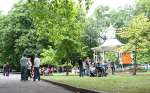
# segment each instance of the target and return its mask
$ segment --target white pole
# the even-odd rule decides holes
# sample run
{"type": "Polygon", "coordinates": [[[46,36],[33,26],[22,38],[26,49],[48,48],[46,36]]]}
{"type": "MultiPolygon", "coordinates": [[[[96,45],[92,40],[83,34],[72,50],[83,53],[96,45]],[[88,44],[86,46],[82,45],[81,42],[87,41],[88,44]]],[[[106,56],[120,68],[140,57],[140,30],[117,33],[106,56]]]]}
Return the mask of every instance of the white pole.
{"type": "Polygon", "coordinates": [[[93,54],[94,58],[94,62],[96,62],[95,54],[95,50],[94,48],[94,53],[93,54]]]}
{"type": "Polygon", "coordinates": [[[119,52],[119,59],[121,66],[122,71],[124,71],[122,59],[122,53],[119,52]]]}
{"type": "Polygon", "coordinates": [[[103,63],[105,60],[105,51],[103,51],[103,63]]]}

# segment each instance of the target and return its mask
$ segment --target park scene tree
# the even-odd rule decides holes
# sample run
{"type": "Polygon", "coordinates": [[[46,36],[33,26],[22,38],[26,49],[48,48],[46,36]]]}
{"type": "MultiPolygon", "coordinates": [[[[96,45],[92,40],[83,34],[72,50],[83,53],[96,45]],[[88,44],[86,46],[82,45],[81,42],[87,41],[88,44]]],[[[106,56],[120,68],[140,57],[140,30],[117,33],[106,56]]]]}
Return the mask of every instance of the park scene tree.
{"type": "MultiPolygon", "coordinates": [[[[84,78],[77,77],[80,73],[80,67],[79,62],[82,58],[82,65],[86,65],[89,66],[85,73],[90,73],[84,75],[90,83],[92,81],[89,77],[91,76],[90,71],[90,65],[96,69],[98,63],[105,65],[107,65],[106,74],[106,78],[109,82],[102,78],[104,75],[99,75],[99,71],[95,69],[96,73],[93,78],[95,79],[92,89],[105,91],[111,93],[119,91],[119,93],[146,93],[150,92],[149,87],[143,87],[143,91],[138,89],[132,85],[134,83],[141,84],[138,88],[142,86],[147,86],[149,84],[145,79],[150,80],[145,77],[138,77],[141,75],[149,75],[150,65],[150,5],[150,1],[146,0],[134,0],[133,4],[129,5],[128,4],[115,8],[113,8],[108,5],[101,4],[96,7],[94,5],[96,1],[92,0],[21,0],[15,4],[11,10],[5,15],[0,12],[0,67],[2,68],[4,63],[8,62],[10,65],[12,70],[19,72],[20,70],[20,66],[19,62],[21,57],[25,54],[30,58],[32,63],[34,62],[35,55],[39,55],[41,62],[41,68],[53,68],[53,70],[49,72],[48,76],[43,76],[43,79],[49,80],[50,76],[52,80],[63,83],[67,81],[67,84],[75,86],[80,85],[84,88],[90,88],[90,85],[82,84],[73,80],[77,80],[86,82],[84,78]],[[102,45],[108,40],[113,38],[107,38],[105,30],[112,26],[115,29],[115,39],[119,41],[123,45],[117,46],[110,45],[111,48],[108,50],[103,50],[102,45]],[[131,83],[133,77],[136,82],[132,82],[131,86],[134,87],[133,90],[124,89],[123,87],[127,87],[129,86],[124,82],[131,83]],[[124,54],[129,54],[128,56],[131,60],[128,64],[124,63],[124,54]],[[108,83],[108,85],[101,84],[100,87],[95,85],[101,82],[108,83]],[[115,71],[113,75],[111,73],[112,67],[114,64],[115,71]],[[108,86],[109,83],[117,82],[115,86],[108,86]],[[123,78],[130,81],[130,82],[124,81],[122,82],[123,78]],[[143,80],[143,85],[139,81],[143,80]],[[114,91],[113,88],[119,89],[114,91]],[[96,8],[92,9],[93,5],[96,8]],[[61,76],[59,78],[56,76],[61,76]],[[105,88],[109,87],[109,89],[105,88]]],[[[111,29],[108,33],[108,36],[111,32],[111,29]]]]}

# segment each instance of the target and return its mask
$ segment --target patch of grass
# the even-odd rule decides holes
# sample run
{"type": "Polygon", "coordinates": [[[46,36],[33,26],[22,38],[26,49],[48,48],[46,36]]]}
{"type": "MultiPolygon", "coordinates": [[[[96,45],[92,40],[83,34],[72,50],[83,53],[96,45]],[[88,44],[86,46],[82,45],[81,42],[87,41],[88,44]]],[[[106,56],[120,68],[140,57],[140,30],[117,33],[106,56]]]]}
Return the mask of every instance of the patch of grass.
{"type": "Polygon", "coordinates": [[[62,74],[61,75],[57,74],[52,76],[48,76],[42,77],[42,78],[55,81],[62,83],[71,85],[77,87],[90,89],[100,91],[104,91],[110,93],[150,93],[150,76],[142,74],[135,76],[134,76],[127,74],[117,74],[112,76],[112,75],[107,76],[109,77],[84,77],[82,78],[78,76],[66,76],[62,74]]]}

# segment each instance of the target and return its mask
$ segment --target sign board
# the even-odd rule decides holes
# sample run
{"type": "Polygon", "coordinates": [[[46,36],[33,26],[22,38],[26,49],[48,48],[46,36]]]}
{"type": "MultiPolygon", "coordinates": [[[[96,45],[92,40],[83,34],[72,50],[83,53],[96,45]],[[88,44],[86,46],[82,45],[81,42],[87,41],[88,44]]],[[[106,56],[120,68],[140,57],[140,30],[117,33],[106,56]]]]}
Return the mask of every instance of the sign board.
{"type": "Polygon", "coordinates": [[[131,54],[129,53],[123,53],[122,56],[122,63],[125,64],[132,64],[132,59],[133,61],[131,54]]]}

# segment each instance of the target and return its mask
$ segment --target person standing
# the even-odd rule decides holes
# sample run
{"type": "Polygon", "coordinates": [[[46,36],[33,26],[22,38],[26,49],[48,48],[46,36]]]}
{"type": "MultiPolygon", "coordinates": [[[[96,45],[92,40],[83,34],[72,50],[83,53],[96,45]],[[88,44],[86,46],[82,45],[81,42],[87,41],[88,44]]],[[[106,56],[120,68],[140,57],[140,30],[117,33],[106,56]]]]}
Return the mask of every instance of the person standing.
{"type": "Polygon", "coordinates": [[[27,80],[26,76],[27,78],[27,72],[28,60],[26,56],[24,54],[20,60],[21,70],[21,81],[26,81],[27,80]]]}
{"type": "Polygon", "coordinates": [[[33,80],[34,82],[37,78],[40,82],[40,73],[39,69],[40,65],[40,57],[39,59],[37,55],[36,54],[34,61],[34,75],[33,80]]]}
{"type": "Polygon", "coordinates": [[[112,75],[114,75],[115,71],[115,63],[113,62],[111,62],[110,65],[112,71],[112,75]]]}
{"type": "Polygon", "coordinates": [[[86,60],[82,61],[83,66],[83,70],[82,71],[84,77],[86,74],[86,61],[84,61],[86,60]]]}
{"type": "Polygon", "coordinates": [[[82,77],[83,77],[83,63],[81,57],[78,62],[79,66],[79,76],[82,77]]]}
{"type": "Polygon", "coordinates": [[[89,75],[90,77],[90,62],[91,64],[89,57],[87,57],[85,61],[85,69],[86,67],[85,72],[88,77],[89,75]]]}
{"type": "Polygon", "coordinates": [[[8,61],[7,63],[3,65],[3,75],[5,76],[9,76],[10,68],[8,61]]]}
{"type": "Polygon", "coordinates": [[[5,76],[6,72],[6,64],[3,64],[3,76],[5,76]]]}
{"type": "Polygon", "coordinates": [[[31,72],[32,65],[31,60],[31,59],[32,58],[28,58],[28,62],[27,73],[27,81],[29,76],[31,80],[32,77],[31,72]]]}

